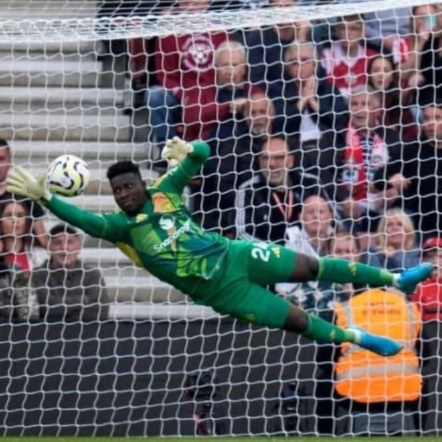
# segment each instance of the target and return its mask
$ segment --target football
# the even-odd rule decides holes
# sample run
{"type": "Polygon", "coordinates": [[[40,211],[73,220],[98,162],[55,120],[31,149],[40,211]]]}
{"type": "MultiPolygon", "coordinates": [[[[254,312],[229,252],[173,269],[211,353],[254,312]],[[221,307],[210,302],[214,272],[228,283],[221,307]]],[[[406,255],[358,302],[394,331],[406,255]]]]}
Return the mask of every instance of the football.
{"type": "Polygon", "coordinates": [[[48,187],[51,192],[62,196],[71,197],[79,195],[84,191],[88,184],[90,179],[90,173],[87,163],[80,158],[73,155],[62,155],[54,160],[50,165],[47,171],[47,181],[48,187]]]}

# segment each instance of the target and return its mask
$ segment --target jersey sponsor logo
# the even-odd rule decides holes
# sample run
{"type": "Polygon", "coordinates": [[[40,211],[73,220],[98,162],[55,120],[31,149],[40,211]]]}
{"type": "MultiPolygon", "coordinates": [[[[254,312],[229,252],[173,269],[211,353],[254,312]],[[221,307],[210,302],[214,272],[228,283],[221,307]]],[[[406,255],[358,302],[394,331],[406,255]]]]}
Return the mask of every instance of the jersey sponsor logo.
{"type": "Polygon", "coordinates": [[[175,217],[171,215],[164,215],[159,219],[159,224],[160,228],[166,231],[169,237],[167,238],[159,244],[154,245],[154,249],[158,252],[162,252],[165,248],[170,246],[172,251],[176,253],[176,240],[184,233],[190,231],[190,220],[188,220],[178,229],[176,229],[175,224],[175,217]]]}

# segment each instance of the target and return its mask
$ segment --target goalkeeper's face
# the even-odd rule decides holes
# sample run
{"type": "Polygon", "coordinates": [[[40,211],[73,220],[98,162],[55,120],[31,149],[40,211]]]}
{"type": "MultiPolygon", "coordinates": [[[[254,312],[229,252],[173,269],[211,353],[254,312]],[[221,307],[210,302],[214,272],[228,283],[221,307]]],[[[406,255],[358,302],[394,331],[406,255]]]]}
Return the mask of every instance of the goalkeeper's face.
{"type": "Polygon", "coordinates": [[[121,210],[123,210],[128,216],[134,216],[140,212],[147,199],[144,183],[140,176],[132,172],[128,172],[116,176],[110,180],[110,183],[115,201],[121,210]]]}

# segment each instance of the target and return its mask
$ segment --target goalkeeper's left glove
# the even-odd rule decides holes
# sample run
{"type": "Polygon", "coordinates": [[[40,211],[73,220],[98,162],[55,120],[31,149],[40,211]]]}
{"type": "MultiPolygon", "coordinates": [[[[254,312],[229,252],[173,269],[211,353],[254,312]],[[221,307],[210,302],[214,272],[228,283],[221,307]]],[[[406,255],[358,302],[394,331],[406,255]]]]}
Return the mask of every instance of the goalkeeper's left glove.
{"type": "Polygon", "coordinates": [[[169,165],[173,167],[175,166],[185,159],[194,149],[192,145],[182,140],[178,137],[174,137],[173,139],[167,140],[165,146],[162,151],[162,159],[168,161],[169,165]]]}
{"type": "Polygon", "coordinates": [[[29,198],[36,202],[51,201],[52,195],[47,186],[47,179],[45,174],[43,174],[37,179],[23,168],[19,166],[12,169],[8,172],[6,183],[7,181],[7,191],[16,194],[24,196],[29,198]]]}

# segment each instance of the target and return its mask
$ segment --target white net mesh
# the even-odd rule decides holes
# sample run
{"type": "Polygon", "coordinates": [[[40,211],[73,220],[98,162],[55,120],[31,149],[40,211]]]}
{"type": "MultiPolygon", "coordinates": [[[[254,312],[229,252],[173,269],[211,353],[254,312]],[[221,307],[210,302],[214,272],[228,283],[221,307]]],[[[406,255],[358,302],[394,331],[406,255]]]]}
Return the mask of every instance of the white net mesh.
{"type": "MultiPolygon", "coordinates": [[[[345,2],[237,1],[216,2],[110,1],[14,1],[0,1],[0,137],[10,145],[13,161],[38,174],[57,156],[69,153],[87,160],[93,179],[85,194],[70,201],[94,213],[111,212],[116,205],[105,172],[117,159],[130,159],[140,164],[143,177],[151,183],[165,170],[158,153],[165,139],[177,134],[189,141],[204,137],[211,147],[211,156],[200,174],[186,190],[187,205],[204,227],[230,237],[286,244],[296,251],[318,256],[338,256],[399,272],[426,259],[440,268],[440,147],[442,143],[442,111],[439,86],[442,82],[440,1],[430,5],[420,0],[403,0],[400,6],[382,1],[345,2]]],[[[216,314],[211,308],[194,304],[179,291],[136,266],[111,244],[87,236],[79,255],[86,269],[59,270],[49,263],[45,233],[59,223],[58,219],[26,204],[19,209],[2,197],[0,218],[4,259],[13,267],[11,275],[0,271],[1,304],[0,345],[3,395],[0,400],[0,431],[2,435],[111,436],[225,435],[345,435],[439,434],[441,430],[440,280],[437,274],[404,303],[400,298],[375,292],[362,309],[371,313],[362,319],[357,306],[348,322],[406,342],[405,351],[395,359],[374,358],[352,347],[344,352],[263,327],[250,326],[216,314]],[[24,240],[28,228],[10,224],[32,213],[42,247],[24,240]],[[359,371],[345,370],[345,364],[358,364],[359,371]]],[[[336,304],[361,291],[361,286],[312,283],[278,285],[270,288],[309,311],[333,321],[336,304]]],[[[78,252],[77,238],[64,230],[57,246],[64,265],[78,252]]],[[[10,163],[2,140],[0,144],[0,182],[10,163]]],[[[265,250],[255,254],[265,260],[265,250]]]]}

